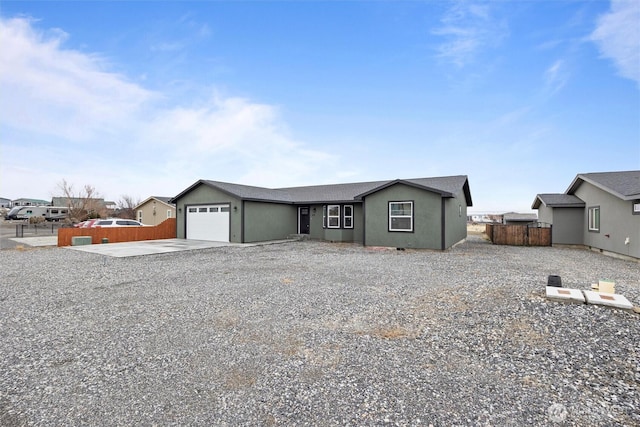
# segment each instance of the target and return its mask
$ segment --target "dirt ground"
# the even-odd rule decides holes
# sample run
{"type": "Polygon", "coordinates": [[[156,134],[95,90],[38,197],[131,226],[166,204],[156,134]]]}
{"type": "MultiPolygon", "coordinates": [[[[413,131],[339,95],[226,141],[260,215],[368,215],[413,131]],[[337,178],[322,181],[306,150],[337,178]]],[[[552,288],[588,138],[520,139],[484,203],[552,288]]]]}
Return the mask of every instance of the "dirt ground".
{"type": "Polygon", "coordinates": [[[467,233],[470,235],[483,235],[485,232],[486,226],[487,225],[483,224],[467,223],[467,233]]]}

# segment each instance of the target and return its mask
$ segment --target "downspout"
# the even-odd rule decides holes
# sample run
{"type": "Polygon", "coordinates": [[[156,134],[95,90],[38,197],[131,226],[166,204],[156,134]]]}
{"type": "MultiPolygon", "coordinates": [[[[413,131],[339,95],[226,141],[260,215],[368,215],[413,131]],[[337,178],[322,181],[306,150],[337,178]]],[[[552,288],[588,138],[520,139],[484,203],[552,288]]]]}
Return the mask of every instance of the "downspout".
{"type": "Polygon", "coordinates": [[[441,196],[441,250],[445,251],[446,247],[446,232],[445,228],[446,226],[445,211],[446,213],[445,204],[445,198],[441,196]]]}

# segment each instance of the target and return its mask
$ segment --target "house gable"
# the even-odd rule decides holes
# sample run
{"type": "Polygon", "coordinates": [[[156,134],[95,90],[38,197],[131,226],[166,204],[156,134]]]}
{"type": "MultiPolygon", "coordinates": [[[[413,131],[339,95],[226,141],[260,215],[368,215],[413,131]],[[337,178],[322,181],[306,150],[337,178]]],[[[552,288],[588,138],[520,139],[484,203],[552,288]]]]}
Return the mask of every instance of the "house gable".
{"type": "Polygon", "coordinates": [[[170,197],[152,196],[146,199],[134,207],[135,218],[144,224],[149,225],[157,225],[169,218],[172,218],[176,216],[176,210],[175,205],[169,203],[170,197]]]}

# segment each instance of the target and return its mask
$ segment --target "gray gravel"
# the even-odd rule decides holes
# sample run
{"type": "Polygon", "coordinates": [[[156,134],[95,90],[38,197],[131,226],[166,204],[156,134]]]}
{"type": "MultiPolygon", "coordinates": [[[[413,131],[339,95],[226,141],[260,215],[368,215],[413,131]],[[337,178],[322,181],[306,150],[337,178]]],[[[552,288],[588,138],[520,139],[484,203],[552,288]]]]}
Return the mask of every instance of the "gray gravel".
{"type": "Polygon", "coordinates": [[[602,307],[550,302],[543,297],[548,274],[560,275],[565,286],[586,289],[600,277],[615,280],[617,290],[638,305],[640,301],[640,264],[583,250],[494,246],[474,236],[448,252],[386,250],[310,241],[246,248],[233,247],[129,258],[112,258],[60,248],[0,251],[3,278],[0,285],[0,426],[121,425],[473,425],[519,426],[524,425],[605,426],[640,426],[640,316],[632,312],[602,307]]]}

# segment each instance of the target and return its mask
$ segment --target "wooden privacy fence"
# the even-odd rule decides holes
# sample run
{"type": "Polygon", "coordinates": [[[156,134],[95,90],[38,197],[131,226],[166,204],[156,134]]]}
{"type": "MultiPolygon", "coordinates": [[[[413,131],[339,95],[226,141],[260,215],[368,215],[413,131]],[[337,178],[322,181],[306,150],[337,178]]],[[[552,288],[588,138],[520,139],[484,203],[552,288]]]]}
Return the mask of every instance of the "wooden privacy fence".
{"type": "Polygon", "coordinates": [[[537,223],[526,225],[515,225],[487,224],[485,232],[493,244],[501,245],[530,246],[552,246],[552,229],[550,224],[537,223]]]}
{"type": "Polygon", "coordinates": [[[70,246],[72,243],[72,237],[79,236],[91,236],[92,240],[92,244],[101,244],[104,238],[108,239],[108,243],[113,243],[133,241],[151,240],[176,238],[176,218],[169,218],[157,226],[131,227],[84,228],[60,228],[58,231],[58,246],[70,246]]]}

